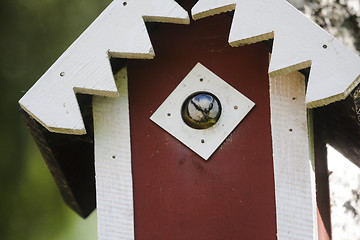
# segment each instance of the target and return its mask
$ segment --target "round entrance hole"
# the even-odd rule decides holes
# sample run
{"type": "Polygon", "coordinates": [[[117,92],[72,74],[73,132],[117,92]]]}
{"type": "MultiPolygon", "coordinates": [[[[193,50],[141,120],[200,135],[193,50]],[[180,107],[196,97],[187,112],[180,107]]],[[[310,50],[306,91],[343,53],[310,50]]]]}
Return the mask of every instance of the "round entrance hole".
{"type": "Polygon", "coordinates": [[[197,129],[206,129],[211,127],[217,122],[220,117],[221,113],[221,104],[218,98],[214,94],[207,92],[197,92],[187,97],[182,106],[181,111],[181,115],[183,120],[186,124],[192,128],[197,129]]]}

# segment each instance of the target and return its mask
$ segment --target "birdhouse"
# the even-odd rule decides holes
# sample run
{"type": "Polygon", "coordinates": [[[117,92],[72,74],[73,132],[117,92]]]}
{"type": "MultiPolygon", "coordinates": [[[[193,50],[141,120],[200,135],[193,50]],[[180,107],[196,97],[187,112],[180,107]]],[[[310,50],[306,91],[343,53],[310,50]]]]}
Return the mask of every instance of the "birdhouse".
{"type": "Polygon", "coordinates": [[[360,166],[359,90],[360,58],[284,0],[128,0],[114,0],[103,12],[19,101],[24,118],[67,204],[82,217],[88,216],[96,207],[98,219],[98,239],[174,240],[265,239],[327,239],[330,234],[329,204],[325,144],[330,143],[360,166]]]}

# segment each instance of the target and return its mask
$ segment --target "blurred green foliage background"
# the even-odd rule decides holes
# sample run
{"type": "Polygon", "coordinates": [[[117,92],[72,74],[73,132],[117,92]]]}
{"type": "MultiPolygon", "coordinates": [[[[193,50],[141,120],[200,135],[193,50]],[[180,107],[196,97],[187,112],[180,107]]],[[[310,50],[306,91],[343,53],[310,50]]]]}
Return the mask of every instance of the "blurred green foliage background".
{"type": "Polygon", "coordinates": [[[1,115],[0,122],[0,151],[1,155],[0,164],[0,240],[25,240],[96,239],[96,214],[94,213],[86,220],[81,219],[65,205],[55,184],[38,150],[18,112],[18,101],[25,93],[66,49],[90,24],[110,2],[110,0],[74,0],[2,0],[0,8],[0,102],[1,115]]]}

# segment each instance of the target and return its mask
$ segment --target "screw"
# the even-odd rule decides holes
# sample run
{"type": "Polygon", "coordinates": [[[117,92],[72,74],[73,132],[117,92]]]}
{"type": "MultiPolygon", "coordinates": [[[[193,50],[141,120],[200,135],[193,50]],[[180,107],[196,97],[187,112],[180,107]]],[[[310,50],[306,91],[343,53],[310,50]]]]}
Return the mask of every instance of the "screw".
{"type": "Polygon", "coordinates": [[[205,140],[203,139],[201,139],[201,143],[205,143],[205,140]]]}
{"type": "Polygon", "coordinates": [[[126,6],[127,4],[126,0],[124,3],[123,1],[123,6],[126,6]]]}
{"type": "Polygon", "coordinates": [[[65,72],[61,72],[60,75],[61,77],[65,76],[65,72]]]}
{"type": "Polygon", "coordinates": [[[326,49],[327,47],[326,43],[325,45],[324,43],[323,48],[326,49]]]}
{"type": "Polygon", "coordinates": [[[238,106],[235,105],[234,108],[236,111],[238,108],[238,106]]]}

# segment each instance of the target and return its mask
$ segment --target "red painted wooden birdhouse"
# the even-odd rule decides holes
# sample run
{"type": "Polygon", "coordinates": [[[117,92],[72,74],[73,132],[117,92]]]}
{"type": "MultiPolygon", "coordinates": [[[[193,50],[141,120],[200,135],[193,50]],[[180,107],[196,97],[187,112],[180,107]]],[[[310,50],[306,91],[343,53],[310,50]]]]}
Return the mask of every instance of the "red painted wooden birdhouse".
{"type": "Polygon", "coordinates": [[[356,118],[357,87],[360,71],[360,59],[284,0],[186,0],[182,1],[166,0],[115,0],[64,53],[19,102],[28,125],[67,204],[84,218],[97,207],[99,239],[173,240],[298,239],[325,239],[329,232],[329,207],[323,150],[325,143],[331,143],[358,164],[359,125],[356,118]]]}

